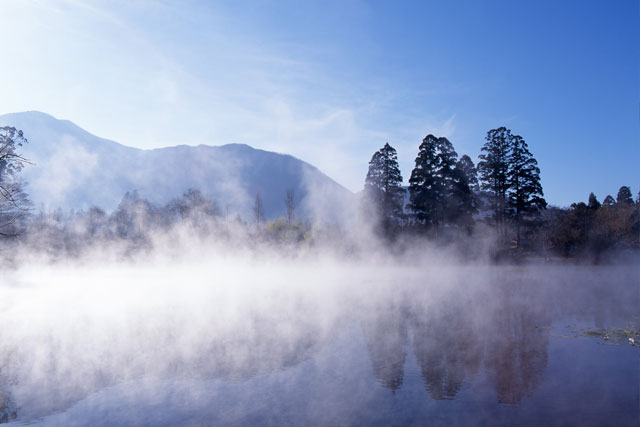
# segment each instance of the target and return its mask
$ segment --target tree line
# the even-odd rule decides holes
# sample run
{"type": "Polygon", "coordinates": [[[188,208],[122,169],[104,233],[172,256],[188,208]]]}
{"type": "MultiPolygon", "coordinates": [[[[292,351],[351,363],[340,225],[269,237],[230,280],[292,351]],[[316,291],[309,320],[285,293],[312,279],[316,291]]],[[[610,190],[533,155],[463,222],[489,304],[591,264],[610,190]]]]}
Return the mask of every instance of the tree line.
{"type": "Polygon", "coordinates": [[[404,187],[395,149],[387,143],[372,155],[364,185],[364,207],[379,234],[391,240],[404,235],[422,233],[436,239],[451,239],[461,235],[472,236],[480,224],[492,228],[495,235],[495,254],[526,252],[549,252],[568,256],[590,252],[598,254],[614,248],[638,248],[640,195],[634,203],[629,186],[620,187],[616,201],[608,195],[603,203],[604,209],[597,214],[600,204],[591,192],[589,204],[575,203],[568,209],[554,207],[548,209],[540,179],[540,168],[525,139],[505,127],[488,130],[476,166],[466,153],[459,158],[452,143],[446,138],[428,134],[419,146],[407,187],[404,187]]]}
{"type": "Polygon", "coordinates": [[[544,227],[540,231],[541,235],[558,254],[567,257],[581,257],[590,256],[597,260],[611,250],[627,250],[633,248],[637,250],[640,246],[638,242],[640,235],[640,192],[634,202],[630,187],[622,186],[618,191],[615,200],[611,195],[607,195],[601,204],[594,193],[590,193],[587,202],[572,203],[570,207],[565,209],[555,208],[548,208],[542,220],[544,227]]]}
{"type": "MultiPolygon", "coordinates": [[[[597,257],[612,249],[638,248],[640,231],[640,192],[635,202],[629,187],[621,186],[615,199],[609,195],[600,203],[592,192],[586,202],[577,202],[566,208],[547,206],[540,179],[540,169],[524,138],[503,127],[487,131],[477,164],[466,154],[459,157],[452,143],[446,138],[429,134],[422,140],[406,188],[398,163],[396,150],[388,143],[373,154],[365,179],[362,203],[363,212],[387,246],[414,237],[434,240],[438,243],[458,241],[473,245],[489,233],[494,236],[491,248],[495,256],[541,254],[554,254],[568,257],[593,255],[597,257]]],[[[28,142],[22,132],[10,127],[0,127],[0,236],[11,237],[23,236],[22,240],[35,241],[53,251],[76,252],[94,241],[127,241],[135,247],[146,247],[154,231],[165,232],[177,226],[189,226],[203,236],[214,234],[223,240],[242,239],[294,244],[344,239],[344,234],[337,227],[297,220],[295,216],[295,195],[291,189],[283,197],[283,216],[273,221],[266,221],[261,195],[256,194],[253,210],[253,221],[245,222],[238,216],[230,219],[228,210],[223,214],[216,202],[207,198],[198,189],[191,189],[162,206],[142,198],[134,191],[126,194],[115,211],[109,214],[96,206],[86,211],[64,213],[60,210],[34,215],[19,172],[29,161],[19,154],[19,147],[28,142]]]]}
{"type": "Polygon", "coordinates": [[[313,244],[311,224],[294,219],[292,211],[290,222],[282,217],[272,221],[257,222],[256,218],[247,222],[238,215],[223,212],[215,201],[207,197],[198,189],[190,188],[181,195],[161,204],[154,203],[144,198],[135,190],[126,193],[115,210],[109,213],[97,206],[84,210],[63,211],[59,208],[52,211],[41,210],[31,215],[19,240],[25,247],[34,249],[55,259],[70,256],[79,256],[95,247],[108,246],[124,256],[153,250],[159,242],[163,246],[166,238],[177,242],[184,237],[186,244],[201,242],[215,242],[229,249],[265,248],[273,245],[283,248],[304,244],[313,244]]]}

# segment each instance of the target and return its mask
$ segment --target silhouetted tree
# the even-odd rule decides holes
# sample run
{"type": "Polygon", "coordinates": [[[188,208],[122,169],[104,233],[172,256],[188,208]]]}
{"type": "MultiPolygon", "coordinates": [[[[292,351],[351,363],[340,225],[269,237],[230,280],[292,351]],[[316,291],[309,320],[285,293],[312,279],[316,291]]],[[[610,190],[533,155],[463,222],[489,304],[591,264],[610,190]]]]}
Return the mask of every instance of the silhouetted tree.
{"type": "Polygon", "coordinates": [[[594,193],[592,191],[589,196],[588,203],[588,208],[592,210],[596,210],[600,208],[601,206],[600,202],[597,199],[594,193]]]}
{"type": "Polygon", "coordinates": [[[480,177],[481,189],[487,191],[490,195],[494,219],[496,224],[499,245],[504,246],[507,241],[507,220],[512,218],[516,227],[516,244],[520,246],[521,227],[525,217],[539,212],[546,207],[539,175],[540,171],[537,162],[530,152],[525,141],[521,136],[512,134],[510,130],[504,127],[487,131],[486,142],[479,157],[478,170],[480,177]]]}
{"type": "Polygon", "coordinates": [[[457,156],[452,144],[444,137],[438,138],[430,134],[422,140],[409,183],[410,202],[408,207],[412,213],[413,218],[416,222],[425,226],[431,226],[437,229],[444,224],[453,221],[456,217],[461,204],[456,198],[456,183],[460,184],[461,178],[456,170],[457,156]]]}
{"type": "Polygon", "coordinates": [[[475,192],[478,188],[477,171],[471,159],[467,155],[463,155],[457,163],[454,172],[454,176],[452,194],[452,203],[455,203],[455,220],[459,223],[467,227],[471,226],[473,222],[473,214],[477,212],[477,206],[478,204],[475,192]]]}
{"type": "Polygon", "coordinates": [[[617,204],[623,205],[630,205],[630,206],[634,204],[631,191],[629,187],[625,186],[621,186],[618,192],[616,200],[617,204]]]}
{"type": "Polygon", "coordinates": [[[372,156],[365,182],[364,190],[367,202],[372,205],[375,211],[375,216],[382,230],[387,233],[397,226],[403,215],[402,207],[404,198],[404,189],[401,187],[403,179],[398,164],[396,150],[387,143],[383,147],[372,156]]]}
{"type": "Polygon", "coordinates": [[[442,225],[455,222],[459,218],[461,208],[460,203],[455,192],[455,188],[458,178],[456,174],[455,169],[457,162],[457,154],[451,142],[447,138],[441,137],[437,139],[436,148],[436,186],[438,202],[436,206],[435,215],[436,225],[442,225]]]}
{"type": "Polygon", "coordinates": [[[545,208],[547,204],[543,197],[543,192],[539,177],[540,170],[537,165],[537,162],[530,152],[527,144],[521,136],[516,135],[511,137],[510,151],[508,160],[509,164],[508,173],[508,196],[511,213],[516,225],[516,246],[520,247],[521,228],[524,216],[528,214],[534,214],[545,208]]]}
{"type": "Polygon", "coordinates": [[[481,189],[488,192],[490,194],[494,220],[495,220],[499,243],[503,244],[506,239],[506,229],[505,222],[507,215],[507,209],[508,205],[507,194],[509,187],[509,160],[512,136],[511,131],[503,127],[488,131],[485,138],[486,142],[481,149],[481,153],[479,157],[478,168],[481,189]]]}
{"type": "Polygon", "coordinates": [[[461,156],[456,166],[461,172],[467,184],[472,191],[479,191],[478,174],[477,169],[474,164],[472,160],[467,154],[461,156]]]}
{"type": "Polygon", "coordinates": [[[413,218],[416,222],[427,226],[432,224],[435,210],[438,202],[437,195],[436,170],[437,166],[436,151],[437,138],[430,133],[423,140],[419,148],[419,153],[415,160],[415,166],[412,171],[409,183],[410,202],[407,207],[411,212],[413,218]]]}
{"type": "Polygon", "coordinates": [[[603,201],[603,206],[605,206],[610,207],[615,205],[615,201],[611,195],[607,195],[603,201]]]}
{"type": "Polygon", "coordinates": [[[27,195],[24,190],[24,182],[19,178],[19,173],[28,161],[21,155],[16,150],[28,141],[24,136],[22,131],[12,127],[0,127],[0,236],[15,236],[19,234],[23,227],[22,221],[27,217],[30,207],[30,203],[27,195]]]}

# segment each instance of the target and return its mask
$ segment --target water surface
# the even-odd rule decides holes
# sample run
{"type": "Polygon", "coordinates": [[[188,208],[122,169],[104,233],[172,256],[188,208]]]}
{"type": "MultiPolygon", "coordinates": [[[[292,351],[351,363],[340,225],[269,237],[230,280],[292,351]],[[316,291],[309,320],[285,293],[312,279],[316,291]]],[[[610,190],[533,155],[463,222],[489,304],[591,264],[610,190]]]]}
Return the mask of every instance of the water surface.
{"type": "Polygon", "coordinates": [[[425,266],[402,267],[273,265],[266,263],[250,269],[227,265],[234,273],[220,276],[217,265],[205,268],[125,268],[114,274],[113,269],[51,267],[43,272],[17,272],[0,287],[0,421],[14,424],[155,426],[162,425],[324,425],[347,426],[370,425],[639,425],[640,348],[629,344],[629,337],[638,340],[640,275],[637,267],[595,267],[548,265],[531,267],[425,266]]]}

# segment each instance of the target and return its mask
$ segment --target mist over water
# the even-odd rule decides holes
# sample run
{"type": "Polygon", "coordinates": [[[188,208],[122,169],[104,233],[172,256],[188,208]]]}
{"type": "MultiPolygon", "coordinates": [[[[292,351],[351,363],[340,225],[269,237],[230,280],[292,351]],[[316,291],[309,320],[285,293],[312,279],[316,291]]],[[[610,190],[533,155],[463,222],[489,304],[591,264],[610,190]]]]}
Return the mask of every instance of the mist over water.
{"type": "Polygon", "coordinates": [[[342,426],[640,426],[640,149],[636,116],[638,71],[638,2],[523,2],[348,1],[284,2],[0,0],[0,34],[5,60],[0,73],[0,231],[0,425],[127,427],[342,426]]]}
{"type": "Polygon", "coordinates": [[[548,422],[593,425],[633,425],[638,419],[638,348],[628,344],[627,337],[607,332],[618,328],[635,335],[640,321],[638,317],[640,273],[637,266],[573,266],[563,265],[497,266],[466,264],[443,252],[425,251],[419,259],[385,258],[379,253],[350,258],[319,250],[292,257],[199,247],[180,257],[171,251],[124,261],[107,257],[25,263],[2,274],[0,293],[0,421],[49,425],[336,425],[466,425],[476,423],[539,425],[548,422]]]}

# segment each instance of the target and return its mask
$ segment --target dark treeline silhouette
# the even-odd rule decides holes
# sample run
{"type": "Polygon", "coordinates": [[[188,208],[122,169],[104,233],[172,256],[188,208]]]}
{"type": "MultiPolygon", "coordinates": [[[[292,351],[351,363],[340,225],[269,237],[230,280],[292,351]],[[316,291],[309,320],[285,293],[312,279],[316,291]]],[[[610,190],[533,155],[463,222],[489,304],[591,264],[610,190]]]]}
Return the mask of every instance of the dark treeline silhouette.
{"type": "Polygon", "coordinates": [[[402,178],[398,166],[395,150],[388,143],[372,157],[365,182],[365,192],[369,198],[386,202],[370,204],[375,216],[384,218],[383,230],[388,236],[390,230],[398,230],[401,223],[404,229],[413,232],[422,232],[436,238],[450,238],[461,231],[472,233],[475,221],[480,217],[493,223],[497,236],[498,249],[507,246],[512,236],[515,247],[520,249],[523,237],[546,207],[536,160],[530,152],[524,139],[503,127],[488,131],[477,168],[469,156],[464,155],[459,158],[452,143],[446,138],[428,134],[419,146],[414,168],[411,173],[408,187],[409,199],[405,214],[400,203],[390,203],[385,200],[397,200],[404,190],[400,187],[402,178]],[[380,183],[379,177],[394,177],[393,181],[380,183]],[[511,236],[512,227],[516,235],[511,236]],[[391,222],[395,227],[388,227],[391,222]]]}
{"type": "Polygon", "coordinates": [[[448,138],[427,135],[419,146],[414,168],[411,172],[408,189],[403,188],[396,150],[387,143],[373,155],[365,181],[364,206],[378,233],[392,241],[401,236],[425,236],[440,244],[457,240],[471,241],[492,228],[496,241],[488,248],[496,258],[556,255],[593,257],[597,260],[607,251],[638,249],[640,229],[640,192],[635,203],[629,187],[621,186],[616,199],[608,195],[601,206],[592,192],[588,203],[574,203],[568,208],[548,207],[544,197],[538,164],[522,136],[513,134],[509,128],[502,127],[488,131],[476,166],[468,155],[459,157],[448,138]],[[404,207],[402,202],[408,195],[408,202],[404,207]]]}
{"type": "Polygon", "coordinates": [[[622,186],[618,193],[618,197],[616,201],[610,195],[606,196],[604,203],[600,204],[595,195],[590,193],[587,204],[583,202],[573,203],[568,209],[549,208],[542,217],[542,225],[538,231],[539,239],[547,242],[548,248],[558,254],[565,256],[588,256],[598,260],[608,251],[638,249],[640,230],[640,200],[632,201],[630,187],[622,186]]]}

